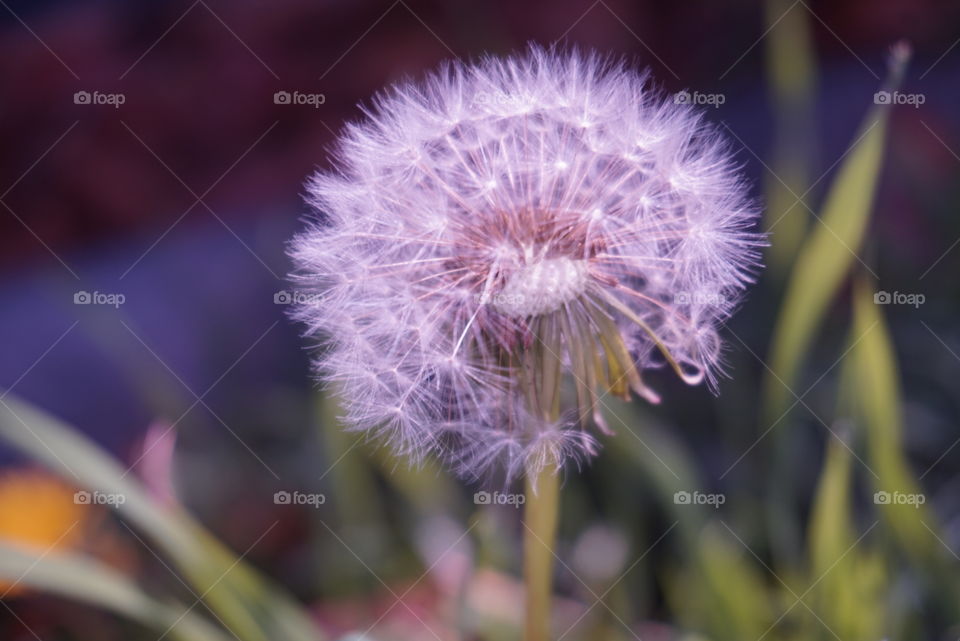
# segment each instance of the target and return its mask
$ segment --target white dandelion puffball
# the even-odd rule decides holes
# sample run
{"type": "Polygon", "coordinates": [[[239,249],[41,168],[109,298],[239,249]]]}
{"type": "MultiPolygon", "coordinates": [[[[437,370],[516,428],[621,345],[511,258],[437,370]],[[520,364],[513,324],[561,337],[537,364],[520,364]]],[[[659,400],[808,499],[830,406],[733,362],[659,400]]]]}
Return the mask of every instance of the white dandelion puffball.
{"type": "Polygon", "coordinates": [[[715,382],[722,350],[717,327],[729,316],[756,267],[763,236],[752,232],[758,213],[722,139],[694,110],[649,88],[646,75],[592,54],[532,49],[516,57],[486,59],[475,65],[451,63],[419,83],[399,84],[376,98],[363,121],[347,125],[335,152],[336,170],[317,174],[309,183],[309,199],[319,215],[292,245],[296,281],[305,293],[294,314],[320,343],[317,371],[341,396],[348,426],[385,439],[399,454],[415,462],[432,452],[466,478],[498,470],[509,478],[593,456],[598,450],[592,431],[608,432],[601,413],[606,395],[659,399],[641,378],[645,370],[666,365],[689,383],[715,382]]]}

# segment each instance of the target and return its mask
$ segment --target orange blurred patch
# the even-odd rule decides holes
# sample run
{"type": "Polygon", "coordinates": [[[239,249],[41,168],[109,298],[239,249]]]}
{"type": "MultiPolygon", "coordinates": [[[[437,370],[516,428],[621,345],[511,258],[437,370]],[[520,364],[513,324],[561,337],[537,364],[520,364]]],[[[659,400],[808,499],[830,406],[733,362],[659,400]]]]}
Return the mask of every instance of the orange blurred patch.
{"type": "MultiPolygon", "coordinates": [[[[75,548],[83,538],[94,511],[90,505],[78,504],[74,499],[76,490],[56,477],[39,470],[27,468],[17,468],[0,473],[0,539],[7,543],[12,543],[42,554],[75,548]]],[[[19,586],[0,580],[0,599],[22,594],[24,590],[19,586]]]]}

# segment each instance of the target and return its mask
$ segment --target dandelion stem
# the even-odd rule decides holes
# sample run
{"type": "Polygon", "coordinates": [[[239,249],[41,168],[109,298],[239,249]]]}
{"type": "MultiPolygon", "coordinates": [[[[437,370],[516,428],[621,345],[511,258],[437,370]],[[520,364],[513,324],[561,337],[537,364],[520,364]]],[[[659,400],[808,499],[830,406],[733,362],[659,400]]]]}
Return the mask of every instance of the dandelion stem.
{"type": "Polygon", "coordinates": [[[524,523],[524,569],[526,588],[526,598],[525,641],[549,641],[553,566],[559,499],[559,474],[555,465],[546,465],[535,478],[527,477],[524,523]]]}

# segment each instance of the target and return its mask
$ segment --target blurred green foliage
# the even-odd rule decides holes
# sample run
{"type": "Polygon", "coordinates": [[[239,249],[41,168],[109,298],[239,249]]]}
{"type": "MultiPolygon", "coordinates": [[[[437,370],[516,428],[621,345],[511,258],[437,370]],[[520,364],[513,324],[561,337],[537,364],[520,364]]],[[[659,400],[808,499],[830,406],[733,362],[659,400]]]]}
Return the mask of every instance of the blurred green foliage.
{"type": "MultiPolygon", "coordinates": [[[[173,563],[192,586],[197,600],[204,602],[227,631],[241,641],[307,641],[320,639],[319,633],[299,607],[280,590],[271,586],[254,570],[180,510],[162,505],[115,460],[81,434],[49,415],[24,403],[9,398],[0,403],[0,437],[71,482],[89,491],[125,497],[117,507],[118,514],[144,533],[173,563]]],[[[97,593],[100,603],[153,627],[162,622],[171,621],[169,630],[176,629],[183,640],[209,640],[209,625],[199,623],[191,607],[162,605],[145,597],[131,604],[136,593],[126,596],[111,572],[89,560],[57,560],[45,558],[44,550],[39,550],[32,561],[36,565],[56,563],[64,570],[61,593],[83,593],[81,586],[69,591],[69,578],[75,573],[77,564],[86,564],[91,584],[102,587],[97,593]]],[[[8,560],[0,569],[2,579],[20,581],[22,564],[8,560]]]]}

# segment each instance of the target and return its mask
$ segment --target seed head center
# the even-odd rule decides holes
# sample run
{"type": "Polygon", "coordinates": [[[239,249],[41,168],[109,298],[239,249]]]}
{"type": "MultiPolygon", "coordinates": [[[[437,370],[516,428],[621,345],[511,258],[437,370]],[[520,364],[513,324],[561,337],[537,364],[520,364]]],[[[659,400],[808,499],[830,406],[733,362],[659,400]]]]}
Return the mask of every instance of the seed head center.
{"type": "Polygon", "coordinates": [[[565,257],[543,258],[526,264],[509,275],[502,289],[493,299],[493,304],[496,309],[505,315],[516,318],[523,318],[543,315],[557,310],[565,303],[583,294],[587,286],[589,277],[587,261],[575,260],[565,257]]]}

